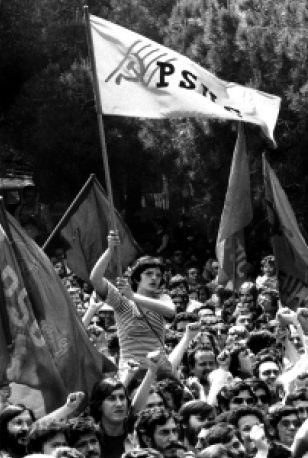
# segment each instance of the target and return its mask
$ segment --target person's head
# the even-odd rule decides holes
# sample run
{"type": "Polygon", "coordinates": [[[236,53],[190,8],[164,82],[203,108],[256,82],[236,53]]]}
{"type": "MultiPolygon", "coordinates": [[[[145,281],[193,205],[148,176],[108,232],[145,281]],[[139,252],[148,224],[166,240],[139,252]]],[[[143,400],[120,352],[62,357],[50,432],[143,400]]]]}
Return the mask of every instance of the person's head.
{"type": "Polygon", "coordinates": [[[145,407],[146,409],[167,407],[166,401],[159,387],[157,386],[152,386],[150,390],[147,398],[145,407]]]}
{"type": "Polygon", "coordinates": [[[267,315],[269,319],[275,319],[278,308],[278,296],[274,291],[270,291],[264,290],[259,293],[257,299],[257,304],[262,307],[263,312],[267,315]]]}
{"type": "Polygon", "coordinates": [[[36,453],[51,454],[55,449],[59,447],[68,445],[67,438],[67,427],[63,422],[53,421],[48,422],[44,421],[39,421],[33,424],[28,434],[27,443],[27,453],[36,453]]]}
{"type": "Polygon", "coordinates": [[[215,315],[215,304],[209,298],[203,305],[198,308],[198,315],[199,319],[203,318],[203,317],[211,315],[211,316],[215,315]]]}
{"type": "Polygon", "coordinates": [[[20,404],[21,405],[10,405],[4,408],[0,414],[0,450],[10,451],[11,452],[18,456],[24,456],[26,449],[27,436],[31,426],[35,420],[34,414],[31,410],[20,404]]]}
{"type": "Polygon", "coordinates": [[[161,284],[163,276],[164,268],[162,263],[160,259],[150,256],[143,256],[136,261],[131,268],[130,280],[131,280],[133,291],[141,291],[148,294],[155,293],[158,289],[161,284]]]}
{"type": "Polygon", "coordinates": [[[201,429],[214,419],[215,413],[214,408],[208,404],[204,401],[198,400],[194,400],[186,402],[179,411],[179,416],[184,435],[192,446],[195,446],[197,441],[198,435],[201,429]]]}
{"type": "Polygon", "coordinates": [[[177,274],[172,277],[171,278],[169,282],[169,288],[170,290],[174,289],[178,289],[178,288],[182,290],[188,294],[189,292],[188,283],[187,278],[182,275],[178,274],[177,274]]]}
{"type": "Polygon", "coordinates": [[[189,296],[187,292],[180,288],[175,288],[170,291],[170,296],[172,300],[176,307],[176,312],[179,313],[185,312],[188,304],[189,302],[189,296]]]}
{"type": "Polygon", "coordinates": [[[182,266],[184,262],[184,255],[183,250],[179,249],[181,248],[177,248],[173,250],[172,256],[172,260],[174,264],[178,266],[182,266]]]}
{"type": "Polygon", "coordinates": [[[240,437],[238,430],[233,426],[229,424],[221,422],[211,427],[207,433],[206,442],[208,446],[216,444],[221,444],[225,446],[228,450],[229,454],[231,458],[245,458],[245,449],[240,437]]]}
{"type": "Polygon", "coordinates": [[[250,432],[253,426],[258,425],[262,425],[265,430],[265,419],[263,415],[262,411],[257,408],[253,407],[243,407],[233,411],[229,417],[229,422],[237,428],[239,432],[247,454],[250,457],[254,457],[257,451],[256,447],[250,437],[250,432]]]}
{"type": "Polygon", "coordinates": [[[241,325],[234,325],[229,328],[227,335],[226,341],[226,345],[229,345],[235,342],[238,342],[247,339],[249,335],[249,333],[245,326],[241,325]]]}
{"type": "Polygon", "coordinates": [[[296,408],[297,410],[298,415],[301,422],[302,424],[308,417],[308,393],[307,389],[303,388],[304,389],[299,389],[287,395],[285,404],[296,408]]]}
{"type": "Polygon", "coordinates": [[[239,408],[240,407],[251,407],[255,405],[256,401],[254,394],[252,390],[248,384],[241,380],[236,380],[231,383],[222,387],[217,395],[217,399],[218,405],[221,411],[226,411],[239,408]]]}
{"type": "Polygon", "coordinates": [[[250,378],[244,380],[251,388],[255,396],[256,400],[256,406],[264,412],[267,413],[270,406],[272,402],[272,398],[270,390],[267,384],[263,381],[255,377],[250,378]]]}
{"type": "Polygon", "coordinates": [[[64,264],[63,260],[56,260],[53,264],[53,266],[56,272],[59,276],[61,278],[65,277],[67,275],[66,268],[64,264]]]}
{"type": "Polygon", "coordinates": [[[284,445],[288,447],[292,445],[295,435],[300,425],[300,420],[296,408],[289,406],[282,405],[272,406],[269,416],[269,420],[270,424],[275,431],[276,439],[284,445]]]}
{"type": "Polygon", "coordinates": [[[252,375],[252,369],[255,356],[247,346],[243,344],[234,344],[228,349],[230,356],[230,361],[229,370],[234,377],[245,375],[252,375]]]}
{"type": "Polygon", "coordinates": [[[179,433],[178,420],[174,413],[163,408],[155,408],[141,411],[135,425],[135,429],[138,437],[139,443],[142,448],[150,447],[158,451],[166,458],[175,458],[178,447],[179,433]]]}
{"type": "Polygon", "coordinates": [[[68,438],[70,446],[75,448],[83,454],[84,458],[100,458],[101,454],[101,447],[99,433],[99,429],[91,417],[75,417],[69,421],[68,428],[68,438]]]}
{"type": "Polygon", "coordinates": [[[224,445],[220,444],[214,444],[204,449],[198,453],[197,458],[230,458],[230,456],[228,452],[228,450],[224,445]]]}
{"type": "Polygon", "coordinates": [[[274,276],[276,273],[275,257],[273,255],[269,255],[269,256],[264,257],[261,262],[261,269],[264,275],[268,277],[274,276]]]}
{"type": "Polygon", "coordinates": [[[254,364],[253,372],[255,376],[264,381],[271,389],[275,387],[277,379],[280,374],[280,368],[278,362],[274,356],[270,354],[266,354],[262,355],[258,355],[254,364]]]}
{"type": "Polygon", "coordinates": [[[176,412],[180,409],[184,401],[185,391],[184,387],[181,382],[176,377],[172,377],[169,373],[168,377],[164,377],[164,378],[158,381],[157,386],[165,400],[168,409],[172,410],[176,412]]]}
{"type": "Polygon", "coordinates": [[[254,316],[253,312],[252,312],[245,308],[245,309],[236,313],[235,318],[235,326],[242,326],[246,328],[248,332],[252,331],[252,330],[254,326],[254,316]]]}
{"type": "Polygon", "coordinates": [[[107,425],[118,425],[124,422],[128,414],[129,400],[124,386],[120,380],[116,378],[108,377],[95,384],[90,399],[90,411],[92,416],[96,422],[101,422],[102,426],[107,425]]]}
{"type": "Polygon", "coordinates": [[[213,371],[217,367],[216,358],[214,352],[211,348],[207,347],[200,347],[191,351],[188,355],[188,364],[192,374],[199,379],[202,384],[208,384],[208,377],[209,373],[213,371]]]}
{"type": "Polygon", "coordinates": [[[266,350],[274,347],[276,343],[276,339],[273,333],[268,330],[264,329],[265,330],[258,330],[252,331],[249,335],[247,339],[247,345],[255,355],[256,355],[263,350],[266,350]]]}
{"type": "Polygon", "coordinates": [[[186,267],[186,274],[188,282],[191,285],[197,285],[200,279],[200,269],[198,265],[194,264],[191,264],[186,267]]]}
{"type": "Polygon", "coordinates": [[[258,292],[256,287],[254,283],[252,282],[244,282],[241,286],[239,290],[239,297],[240,301],[242,304],[246,304],[250,307],[256,300],[258,292]]]}

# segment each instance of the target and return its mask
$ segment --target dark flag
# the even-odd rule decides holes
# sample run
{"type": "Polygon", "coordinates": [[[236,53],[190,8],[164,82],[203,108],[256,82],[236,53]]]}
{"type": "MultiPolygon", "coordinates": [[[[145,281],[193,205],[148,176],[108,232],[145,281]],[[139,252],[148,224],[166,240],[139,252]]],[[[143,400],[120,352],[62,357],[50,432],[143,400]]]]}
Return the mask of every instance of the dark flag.
{"type": "MultiPolygon", "coordinates": [[[[44,250],[56,234],[60,234],[62,239],[67,243],[66,254],[68,266],[77,276],[85,281],[89,281],[90,272],[98,259],[107,247],[107,237],[110,226],[110,208],[108,200],[104,191],[95,175],[91,175],[85,184],[44,245],[44,250]]],[[[122,219],[118,212],[116,212],[116,222],[121,242],[121,256],[122,268],[125,269],[128,265],[134,261],[141,251],[137,243],[134,239],[130,231],[122,219]]],[[[116,276],[116,265],[113,260],[107,274],[111,277],[116,276]]]]}
{"type": "Polygon", "coordinates": [[[275,258],[278,275],[280,295],[282,304],[296,309],[298,306],[303,305],[305,300],[308,296],[308,247],[301,233],[297,223],[295,215],[285,193],[280,184],[276,175],[263,156],[263,164],[265,187],[266,203],[270,229],[271,241],[275,258]]]}
{"type": "Polygon", "coordinates": [[[236,291],[246,279],[245,269],[246,263],[246,255],[244,241],[244,228],[249,224],[252,219],[252,210],[250,194],[250,180],[248,159],[246,149],[246,143],[242,125],[240,124],[230,172],[229,181],[216,244],[216,253],[219,264],[219,269],[218,280],[220,284],[226,284],[231,281],[236,291]]]}
{"type": "MultiPolygon", "coordinates": [[[[65,402],[68,392],[82,391],[89,395],[94,383],[102,377],[102,356],[93,347],[66,291],[47,256],[25,232],[11,215],[0,211],[0,252],[1,288],[2,295],[1,310],[0,341],[1,341],[0,360],[6,365],[1,368],[2,381],[13,381],[42,391],[47,412],[57,408],[65,402]]],[[[106,370],[115,370],[111,362],[106,370]]]]}

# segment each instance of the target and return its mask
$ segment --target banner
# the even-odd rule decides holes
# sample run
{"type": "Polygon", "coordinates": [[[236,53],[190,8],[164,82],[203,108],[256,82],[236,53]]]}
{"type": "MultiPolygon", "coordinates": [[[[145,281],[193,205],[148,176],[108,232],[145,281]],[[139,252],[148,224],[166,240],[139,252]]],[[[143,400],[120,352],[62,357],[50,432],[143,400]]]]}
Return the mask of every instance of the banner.
{"type": "MultiPolygon", "coordinates": [[[[44,246],[44,250],[55,235],[60,234],[66,245],[66,256],[68,265],[73,272],[81,279],[88,282],[91,271],[98,259],[107,248],[107,240],[110,224],[110,217],[109,202],[100,184],[95,175],[91,175],[69,209],[62,218],[44,246]]],[[[141,250],[118,212],[116,212],[116,222],[121,242],[121,260],[123,269],[126,269],[128,265],[134,261],[141,251],[141,250]]],[[[114,258],[111,262],[106,275],[110,277],[116,277],[116,263],[114,258]]]]}
{"type": "Polygon", "coordinates": [[[90,14],[90,23],[96,66],[96,73],[98,78],[103,114],[148,118],[201,117],[224,119],[248,122],[260,126],[267,137],[273,141],[273,133],[277,119],[280,105],[279,97],[231,82],[223,81],[186,57],[143,36],[117,25],[90,14]]]}
{"type": "Polygon", "coordinates": [[[246,254],[244,244],[244,228],[252,221],[252,210],[250,194],[250,179],[248,159],[246,149],[246,143],[242,125],[239,125],[238,135],[233,157],[226,196],[216,243],[216,255],[219,263],[218,284],[227,284],[227,282],[232,282],[234,290],[238,290],[241,285],[246,279],[245,267],[246,265],[246,254]]]}
{"type": "Polygon", "coordinates": [[[279,283],[280,298],[283,305],[295,309],[299,306],[305,306],[305,299],[308,298],[308,247],[301,233],[297,223],[295,215],[284,191],[282,188],[276,175],[263,156],[264,182],[265,182],[266,204],[270,229],[271,241],[274,253],[279,283]]]}
{"type": "MultiPolygon", "coordinates": [[[[43,394],[47,412],[63,405],[69,392],[82,391],[89,395],[93,385],[102,375],[102,363],[106,358],[99,354],[92,345],[63,285],[47,256],[25,232],[11,215],[0,212],[0,260],[1,284],[4,300],[1,305],[0,341],[6,343],[0,350],[0,359],[6,363],[1,374],[3,381],[12,381],[41,390],[43,394]],[[8,326],[5,336],[3,326],[8,326]]],[[[107,360],[105,370],[115,370],[114,365],[107,360]]]]}

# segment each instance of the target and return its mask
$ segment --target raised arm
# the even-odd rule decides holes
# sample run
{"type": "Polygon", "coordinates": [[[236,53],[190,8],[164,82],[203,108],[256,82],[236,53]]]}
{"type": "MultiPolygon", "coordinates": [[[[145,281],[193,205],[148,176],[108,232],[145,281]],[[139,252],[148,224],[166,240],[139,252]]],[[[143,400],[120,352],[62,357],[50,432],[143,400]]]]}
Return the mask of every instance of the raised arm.
{"type": "Polygon", "coordinates": [[[108,247],[98,260],[92,270],[90,276],[90,280],[95,290],[99,293],[102,298],[105,298],[107,294],[107,280],[103,279],[107,268],[113,255],[115,247],[119,245],[120,241],[118,235],[111,231],[110,232],[107,239],[108,241],[108,247]]]}
{"type": "Polygon", "coordinates": [[[200,323],[189,323],[186,327],[186,329],[180,341],[168,356],[168,359],[171,364],[172,368],[172,372],[175,373],[183,358],[183,356],[188,347],[190,343],[198,333],[200,330],[200,323]]]}
{"type": "Polygon", "coordinates": [[[76,412],[77,409],[79,408],[85,397],[85,394],[82,392],[75,392],[69,394],[65,404],[57,409],[42,417],[37,421],[41,422],[46,422],[66,420],[69,416],[76,412]]]}

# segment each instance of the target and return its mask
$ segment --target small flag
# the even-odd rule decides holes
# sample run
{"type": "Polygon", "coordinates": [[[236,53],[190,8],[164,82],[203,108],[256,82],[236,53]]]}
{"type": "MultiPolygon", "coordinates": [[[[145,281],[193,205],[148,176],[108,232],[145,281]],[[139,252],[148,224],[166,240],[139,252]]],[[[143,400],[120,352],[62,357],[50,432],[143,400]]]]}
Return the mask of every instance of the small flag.
{"type": "Polygon", "coordinates": [[[252,219],[252,210],[250,194],[250,180],[248,159],[246,149],[246,143],[242,125],[239,125],[239,129],[230,172],[229,181],[216,244],[216,253],[219,264],[218,282],[221,284],[227,284],[227,282],[232,282],[234,290],[238,290],[241,285],[246,279],[245,267],[247,263],[244,242],[244,228],[249,224],[252,219]]]}
{"type": "MultiPolygon", "coordinates": [[[[92,269],[98,259],[107,248],[107,240],[110,224],[110,208],[108,200],[100,184],[95,175],[91,175],[68,210],[63,216],[51,235],[45,243],[43,248],[45,249],[54,236],[59,233],[66,245],[66,256],[68,265],[73,272],[81,279],[89,282],[89,277],[92,269]]],[[[116,222],[121,242],[121,260],[123,269],[126,269],[129,264],[133,262],[140,253],[141,250],[131,233],[118,212],[116,212],[116,222]]],[[[106,275],[112,278],[116,276],[116,265],[115,260],[112,260],[106,275]]]]}

